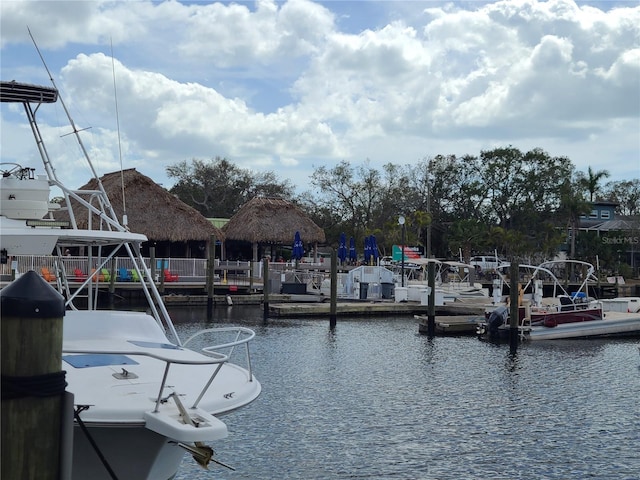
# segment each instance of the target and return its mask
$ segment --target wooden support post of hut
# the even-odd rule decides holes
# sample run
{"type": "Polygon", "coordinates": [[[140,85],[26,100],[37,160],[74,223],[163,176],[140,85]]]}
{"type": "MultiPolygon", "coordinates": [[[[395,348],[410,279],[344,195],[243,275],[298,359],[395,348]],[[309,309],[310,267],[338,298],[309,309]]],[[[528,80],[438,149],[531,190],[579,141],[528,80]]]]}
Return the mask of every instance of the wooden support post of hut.
{"type": "Polygon", "coordinates": [[[215,274],[215,249],[216,239],[215,235],[210,235],[207,264],[206,283],[207,291],[207,317],[211,319],[214,303],[214,296],[215,274]]]}
{"type": "Polygon", "coordinates": [[[264,273],[263,276],[263,314],[265,321],[268,317],[269,305],[269,260],[265,257],[263,260],[264,273]]]}
{"type": "Polygon", "coordinates": [[[61,444],[63,422],[62,417],[66,384],[64,371],[61,371],[64,298],[35,272],[30,271],[0,291],[1,325],[1,371],[2,375],[1,438],[1,477],[8,479],[61,479],[61,459],[68,459],[61,444]]]}

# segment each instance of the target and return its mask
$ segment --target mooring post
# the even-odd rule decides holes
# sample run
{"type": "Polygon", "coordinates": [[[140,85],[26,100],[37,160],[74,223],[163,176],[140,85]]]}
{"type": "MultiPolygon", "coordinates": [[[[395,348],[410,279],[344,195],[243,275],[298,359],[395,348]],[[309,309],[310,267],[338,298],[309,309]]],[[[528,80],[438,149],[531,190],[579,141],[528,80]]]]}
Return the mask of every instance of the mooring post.
{"type": "Polygon", "coordinates": [[[263,271],[264,269],[263,278],[263,317],[266,322],[268,317],[269,305],[269,263],[268,258],[265,257],[263,260],[263,271]]]}
{"type": "Polygon", "coordinates": [[[64,299],[58,292],[33,271],[29,271],[0,291],[1,351],[0,355],[1,381],[1,477],[8,479],[29,479],[56,480],[60,478],[61,460],[66,453],[61,449],[63,402],[66,384],[65,372],[61,371],[64,299]]]}
{"type": "Polygon", "coordinates": [[[519,338],[518,337],[519,333],[518,329],[519,321],[519,264],[512,261],[510,269],[510,313],[509,311],[510,319],[510,353],[516,353],[519,338]]]}
{"type": "Polygon", "coordinates": [[[207,318],[211,319],[213,310],[214,302],[215,267],[215,249],[216,239],[215,235],[211,235],[209,242],[206,277],[207,299],[207,318]]]}
{"type": "Polygon", "coordinates": [[[337,258],[336,249],[332,247],[331,256],[330,288],[330,329],[334,329],[336,325],[337,319],[337,258]]]}
{"type": "Polygon", "coordinates": [[[433,337],[435,334],[435,262],[429,262],[428,267],[428,285],[430,288],[428,310],[428,325],[427,332],[428,336],[433,337]]]}

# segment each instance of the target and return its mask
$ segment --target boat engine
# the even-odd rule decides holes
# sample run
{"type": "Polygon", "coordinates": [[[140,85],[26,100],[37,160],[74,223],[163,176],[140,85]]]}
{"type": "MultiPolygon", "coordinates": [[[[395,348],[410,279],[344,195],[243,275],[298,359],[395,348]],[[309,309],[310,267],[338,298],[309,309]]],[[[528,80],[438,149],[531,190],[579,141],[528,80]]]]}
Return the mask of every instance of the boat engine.
{"type": "Polygon", "coordinates": [[[487,323],[487,327],[490,339],[497,339],[500,335],[499,328],[507,322],[509,315],[509,311],[508,307],[504,306],[499,306],[490,314],[487,323]]]}

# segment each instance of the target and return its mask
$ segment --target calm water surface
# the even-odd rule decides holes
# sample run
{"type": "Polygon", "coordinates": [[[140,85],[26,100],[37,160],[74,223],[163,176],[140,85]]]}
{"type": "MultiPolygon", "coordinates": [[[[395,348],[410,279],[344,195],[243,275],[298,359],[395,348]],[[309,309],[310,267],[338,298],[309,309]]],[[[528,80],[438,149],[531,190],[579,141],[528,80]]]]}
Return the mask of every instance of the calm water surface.
{"type": "Polygon", "coordinates": [[[335,331],[329,331],[328,320],[291,319],[263,321],[261,307],[218,307],[211,322],[203,322],[203,309],[175,309],[171,312],[184,339],[191,332],[215,323],[248,326],[257,332],[252,348],[254,372],[264,388],[260,397],[251,405],[224,417],[231,436],[214,446],[218,458],[238,469],[234,472],[213,465],[208,473],[186,455],[177,479],[586,479],[640,479],[640,359],[637,340],[559,341],[522,345],[515,357],[510,356],[508,346],[487,344],[474,338],[429,338],[417,334],[417,322],[412,318],[339,319],[335,331]]]}

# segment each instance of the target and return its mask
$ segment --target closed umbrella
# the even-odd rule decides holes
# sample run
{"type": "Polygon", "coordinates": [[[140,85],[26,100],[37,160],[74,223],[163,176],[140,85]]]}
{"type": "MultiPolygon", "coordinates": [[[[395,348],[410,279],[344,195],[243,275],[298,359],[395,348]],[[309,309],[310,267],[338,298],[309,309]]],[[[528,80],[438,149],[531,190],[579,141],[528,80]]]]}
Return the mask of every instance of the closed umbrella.
{"type": "Polygon", "coordinates": [[[365,264],[369,264],[370,262],[371,257],[372,253],[371,252],[370,237],[366,236],[364,240],[364,260],[365,264]]]}
{"type": "Polygon", "coordinates": [[[349,258],[351,262],[355,263],[357,260],[357,254],[354,237],[350,237],[349,258]]]}
{"type": "Polygon", "coordinates": [[[295,232],[293,247],[292,248],[292,255],[295,260],[299,260],[303,257],[304,253],[303,243],[302,242],[299,231],[295,232]]]}
{"type": "Polygon", "coordinates": [[[346,236],[344,232],[340,234],[340,240],[337,255],[341,262],[342,263],[344,263],[347,257],[347,255],[346,236]]]}
{"type": "Polygon", "coordinates": [[[370,245],[372,256],[373,264],[377,264],[377,261],[379,257],[379,253],[376,239],[374,235],[370,235],[370,245]]]}

